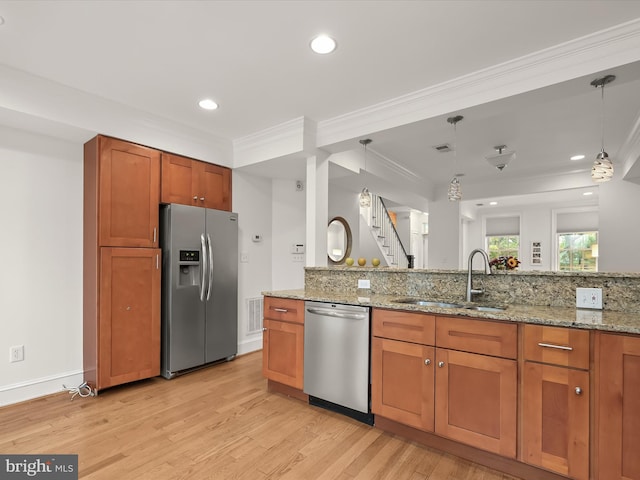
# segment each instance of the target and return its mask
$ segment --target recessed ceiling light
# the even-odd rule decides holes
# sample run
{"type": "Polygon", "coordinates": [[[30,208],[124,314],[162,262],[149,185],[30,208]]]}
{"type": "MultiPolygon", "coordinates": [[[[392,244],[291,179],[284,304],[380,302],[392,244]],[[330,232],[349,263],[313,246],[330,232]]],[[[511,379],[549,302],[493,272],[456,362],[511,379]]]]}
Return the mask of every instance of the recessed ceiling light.
{"type": "Polygon", "coordinates": [[[584,196],[588,196],[593,195],[593,192],[592,191],[588,191],[583,193],[584,196]]]}
{"type": "Polygon", "coordinates": [[[199,102],[199,106],[204,109],[209,110],[214,110],[218,108],[219,106],[216,102],[210,99],[204,99],[199,102]]]}
{"type": "Polygon", "coordinates": [[[337,45],[335,40],[327,35],[321,34],[312,39],[310,43],[310,47],[315,53],[322,54],[328,54],[334,51],[337,45]]]}
{"type": "Polygon", "coordinates": [[[570,156],[570,160],[574,161],[581,160],[585,158],[585,155],[581,154],[577,155],[575,155],[571,157],[570,156]]]}
{"type": "Polygon", "coordinates": [[[494,206],[498,204],[498,202],[496,201],[492,201],[488,203],[490,204],[488,205],[494,206]]]}

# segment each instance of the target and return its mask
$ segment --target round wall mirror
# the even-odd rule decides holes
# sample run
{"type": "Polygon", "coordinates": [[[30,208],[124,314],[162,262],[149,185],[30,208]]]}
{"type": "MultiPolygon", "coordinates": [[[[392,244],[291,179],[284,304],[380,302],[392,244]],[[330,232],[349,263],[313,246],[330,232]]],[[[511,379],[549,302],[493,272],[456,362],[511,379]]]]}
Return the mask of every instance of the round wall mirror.
{"type": "Polygon", "coordinates": [[[352,234],[348,222],[342,217],[335,217],[328,223],[327,236],[328,259],[331,264],[337,265],[344,263],[345,259],[350,256],[352,245],[352,234]]]}

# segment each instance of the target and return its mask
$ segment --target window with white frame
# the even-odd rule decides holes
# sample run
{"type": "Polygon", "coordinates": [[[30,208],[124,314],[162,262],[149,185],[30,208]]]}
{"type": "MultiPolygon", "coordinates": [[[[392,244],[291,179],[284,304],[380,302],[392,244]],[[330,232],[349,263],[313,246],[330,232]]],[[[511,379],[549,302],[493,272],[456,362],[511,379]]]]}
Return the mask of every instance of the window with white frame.
{"type": "Polygon", "coordinates": [[[558,213],[556,219],[556,269],[560,271],[589,271],[594,272],[598,271],[598,211],[593,210],[589,211],[579,211],[558,213]]]}
{"type": "Polygon", "coordinates": [[[486,250],[491,260],[501,257],[518,257],[520,246],[520,216],[503,216],[501,217],[490,217],[486,218],[485,227],[485,236],[486,250]]]}

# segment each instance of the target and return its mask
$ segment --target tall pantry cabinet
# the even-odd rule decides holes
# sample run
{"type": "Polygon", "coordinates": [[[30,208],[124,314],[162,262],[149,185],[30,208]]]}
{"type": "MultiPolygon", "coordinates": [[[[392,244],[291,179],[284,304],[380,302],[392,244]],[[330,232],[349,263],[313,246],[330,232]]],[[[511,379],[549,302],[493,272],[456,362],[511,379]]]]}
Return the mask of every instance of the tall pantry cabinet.
{"type": "Polygon", "coordinates": [[[100,135],[84,144],[84,247],[83,356],[85,381],[96,391],[119,384],[160,375],[160,273],[161,257],[159,247],[160,151],[100,135]]]}

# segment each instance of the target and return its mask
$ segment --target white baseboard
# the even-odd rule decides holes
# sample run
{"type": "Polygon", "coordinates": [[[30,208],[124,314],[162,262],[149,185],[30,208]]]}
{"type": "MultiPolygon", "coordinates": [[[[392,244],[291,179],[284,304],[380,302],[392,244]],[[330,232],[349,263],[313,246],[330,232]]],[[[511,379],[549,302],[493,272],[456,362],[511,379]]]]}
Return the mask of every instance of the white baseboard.
{"type": "Polygon", "coordinates": [[[63,385],[76,387],[84,381],[83,371],[78,371],[61,373],[55,375],[4,386],[0,386],[0,406],[8,405],[63,391],[64,391],[63,385]]]}
{"type": "Polygon", "coordinates": [[[246,340],[238,344],[238,355],[241,355],[253,352],[262,349],[262,338],[261,334],[258,338],[250,340],[246,340]]]}

